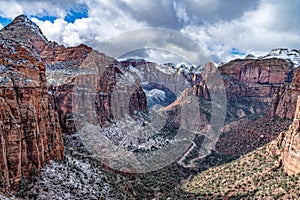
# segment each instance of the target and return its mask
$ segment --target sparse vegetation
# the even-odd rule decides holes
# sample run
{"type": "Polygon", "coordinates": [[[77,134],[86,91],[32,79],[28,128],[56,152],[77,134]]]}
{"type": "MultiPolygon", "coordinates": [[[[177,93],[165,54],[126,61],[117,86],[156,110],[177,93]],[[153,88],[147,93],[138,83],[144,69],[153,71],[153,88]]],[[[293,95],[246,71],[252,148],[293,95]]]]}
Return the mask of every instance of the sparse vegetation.
{"type": "Polygon", "coordinates": [[[266,149],[268,145],[258,149],[244,156],[237,160],[225,164],[221,166],[211,168],[198,175],[189,183],[183,186],[183,191],[194,194],[196,197],[212,195],[216,198],[219,194],[224,198],[231,198],[246,199],[250,198],[261,199],[297,199],[300,195],[300,186],[299,175],[288,176],[280,169],[276,169],[275,164],[277,161],[275,156],[271,156],[266,149]]]}

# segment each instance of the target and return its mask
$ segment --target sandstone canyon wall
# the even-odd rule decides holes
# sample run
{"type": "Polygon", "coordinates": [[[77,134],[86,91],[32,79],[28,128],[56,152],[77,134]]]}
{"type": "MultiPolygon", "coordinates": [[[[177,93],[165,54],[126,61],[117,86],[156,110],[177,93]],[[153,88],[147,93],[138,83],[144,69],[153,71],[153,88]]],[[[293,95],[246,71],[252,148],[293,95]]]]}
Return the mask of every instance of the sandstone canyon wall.
{"type": "Polygon", "coordinates": [[[1,140],[0,145],[0,177],[1,189],[5,190],[16,189],[21,179],[28,177],[31,172],[38,170],[52,159],[61,160],[64,156],[64,147],[62,139],[62,134],[59,123],[57,114],[48,98],[48,91],[46,83],[45,65],[36,56],[35,51],[20,43],[10,39],[1,33],[0,38],[0,136],[1,140]]]}
{"type": "Polygon", "coordinates": [[[147,106],[146,97],[142,89],[138,78],[134,77],[130,72],[123,72],[118,68],[119,64],[118,61],[94,50],[84,45],[80,45],[76,47],[66,48],[62,46],[55,45],[51,47],[48,46],[41,54],[42,59],[47,65],[47,78],[50,92],[53,96],[56,107],[58,111],[63,132],[68,133],[74,133],[76,129],[75,123],[86,121],[93,124],[103,126],[108,124],[112,121],[123,117],[127,114],[133,116],[135,112],[147,112],[147,106]]]}
{"type": "Polygon", "coordinates": [[[295,68],[293,71],[292,75],[292,79],[291,83],[287,83],[278,88],[275,92],[272,99],[271,107],[269,113],[269,115],[273,117],[278,116],[276,117],[284,118],[293,119],[295,111],[296,111],[296,106],[298,97],[300,94],[300,68],[295,68]]]}
{"type": "Polygon", "coordinates": [[[74,133],[78,127],[82,114],[84,119],[97,125],[107,125],[112,121],[127,115],[133,116],[139,112],[147,112],[147,104],[145,94],[142,89],[139,81],[131,72],[121,72],[118,61],[84,45],[67,48],[54,42],[48,41],[42,33],[38,26],[31,21],[24,15],[20,15],[0,31],[0,152],[0,190],[7,191],[17,189],[20,182],[23,178],[29,177],[30,173],[40,169],[52,159],[62,160],[64,156],[64,147],[61,133],[74,133]]]}
{"type": "Polygon", "coordinates": [[[287,132],[284,132],[279,136],[277,145],[281,151],[281,158],[280,158],[283,165],[284,169],[289,175],[294,174],[300,173],[300,96],[298,96],[298,98],[296,106],[296,111],[294,115],[294,119],[292,124],[287,132]]]}
{"type": "Polygon", "coordinates": [[[104,125],[127,114],[132,115],[137,112],[147,112],[147,105],[146,98],[138,79],[129,72],[121,72],[119,69],[120,63],[116,60],[85,45],[81,45],[67,48],[55,42],[48,41],[36,24],[35,24],[25,16],[21,15],[16,18],[13,22],[1,30],[1,34],[26,46],[33,51],[35,57],[39,58],[46,67],[46,72],[47,86],[49,90],[49,97],[54,104],[53,108],[57,111],[62,132],[69,133],[74,133],[76,130],[76,122],[88,121],[96,125],[104,125]],[[80,116],[85,115],[83,120],[80,116]]]}
{"type": "Polygon", "coordinates": [[[237,59],[225,64],[218,68],[224,82],[228,104],[228,111],[232,116],[236,115],[243,116],[254,113],[267,113],[271,104],[274,93],[285,83],[290,83],[293,71],[293,66],[286,60],[274,58],[269,59],[237,59]]]}

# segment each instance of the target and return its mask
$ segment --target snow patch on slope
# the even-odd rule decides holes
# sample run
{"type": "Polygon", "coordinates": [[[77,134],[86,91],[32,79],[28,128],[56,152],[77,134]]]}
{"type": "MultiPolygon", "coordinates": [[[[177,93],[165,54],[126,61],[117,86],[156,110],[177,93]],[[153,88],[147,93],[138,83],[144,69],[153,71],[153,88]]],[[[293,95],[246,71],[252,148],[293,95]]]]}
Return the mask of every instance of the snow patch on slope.
{"type": "Polygon", "coordinates": [[[162,101],[166,99],[166,93],[164,91],[157,89],[153,89],[151,90],[144,90],[144,91],[146,95],[147,99],[149,99],[153,101],[153,100],[162,101]]]}
{"type": "Polygon", "coordinates": [[[111,180],[108,174],[100,170],[98,167],[94,166],[87,161],[81,160],[67,155],[64,161],[57,162],[52,160],[49,165],[42,169],[41,176],[30,192],[31,196],[38,199],[105,199],[113,199],[124,198],[114,185],[113,180],[111,180]]]}
{"type": "Polygon", "coordinates": [[[264,59],[275,58],[282,59],[290,61],[294,64],[295,67],[298,67],[300,64],[300,51],[295,49],[289,50],[290,49],[281,48],[277,48],[272,50],[271,49],[270,53],[265,56],[259,57],[260,59],[264,59]]]}

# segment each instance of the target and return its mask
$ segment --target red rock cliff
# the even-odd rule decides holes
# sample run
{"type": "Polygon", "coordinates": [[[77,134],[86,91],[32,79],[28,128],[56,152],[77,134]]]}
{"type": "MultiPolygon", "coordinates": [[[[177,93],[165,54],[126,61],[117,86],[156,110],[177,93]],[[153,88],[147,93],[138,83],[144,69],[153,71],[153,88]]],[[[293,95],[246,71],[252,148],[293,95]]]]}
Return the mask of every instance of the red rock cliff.
{"type": "Polygon", "coordinates": [[[291,83],[287,83],[278,88],[274,94],[273,97],[270,110],[269,113],[270,116],[274,117],[276,116],[282,118],[286,118],[293,119],[295,111],[296,111],[296,106],[298,97],[300,94],[300,68],[296,68],[293,70],[292,77],[292,81],[291,83]]]}
{"type": "Polygon", "coordinates": [[[286,133],[282,133],[279,137],[279,139],[278,146],[281,147],[281,156],[282,162],[284,169],[289,175],[294,174],[300,173],[300,96],[298,96],[298,100],[296,106],[296,111],[294,116],[294,120],[288,131],[286,133]]]}
{"type": "Polygon", "coordinates": [[[228,88],[227,94],[228,96],[228,100],[235,101],[245,100],[246,101],[251,101],[251,99],[258,98],[259,101],[264,102],[270,102],[275,88],[288,81],[292,68],[288,62],[284,60],[273,58],[274,59],[259,60],[255,60],[251,59],[235,60],[228,63],[219,68],[220,74],[223,75],[225,83],[228,88]],[[239,84],[231,84],[236,82],[239,84]]]}
{"type": "Polygon", "coordinates": [[[47,78],[50,92],[53,96],[56,108],[59,114],[60,122],[63,132],[69,133],[73,133],[77,130],[76,121],[79,122],[87,121],[93,124],[103,126],[109,124],[110,122],[126,115],[134,115],[136,111],[147,111],[147,106],[146,97],[142,89],[138,78],[133,76],[130,72],[122,72],[119,68],[119,64],[117,60],[96,51],[84,45],[80,45],[76,47],[66,48],[56,44],[50,43],[41,54],[42,58],[47,65],[47,78]]]}
{"type": "Polygon", "coordinates": [[[48,91],[46,83],[45,65],[37,58],[34,50],[28,48],[28,46],[14,40],[6,39],[6,34],[1,34],[0,39],[0,140],[0,180],[1,190],[17,189],[19,181],[24,178],[28,177],[31,172],[36,169],[38,170],[52,159],[62,159],[64,156],[64,149],[61,132],[57,115],[52,106],[48,98],[48,91]]]}
{"type": "Polygon", "coordinates": [[[232,106],[234,108],[234,112],[238,111],[246,114],[253,113],[267,112],[272,101],[273,96],[277,89],[281,87],[285,83],[291,82],[290,81],[293,68],[289,62],[281,59],[273,58],[261,60],[259,59],[240,59],[234,60],[218,68],[219,72],[224,80],[224,85],[226,90],[227,100],[229,104],[228,110],[230,110],[232,106]]]}
{"type": "Polygon", "coordinates": [[[23,44],[26,48],[31,49],[35,56],[40,58],[47,68],[46,72],[47,84],[49,91],[49,98],[54,103],[53,107],[57,112],[59,117],[59,121],[63,132],[72,133],[76,132],[76,121],[83,121],[79,118],[84,114],[86,119],[94,124],[101,125],[105,125],[110,121],[127,114],[132,115],[137,111],[147,111],[146,98],[138,80],[130,81],[128,77],[130,73],[124,75],[119,69],[119,65],[118,61],[85,45],[81,45],[67,48],[54,42],[49,42],[42,33],[38,26],[31,21],[26,16],[21,15],[1,31],[2,35],[23,44]]]}

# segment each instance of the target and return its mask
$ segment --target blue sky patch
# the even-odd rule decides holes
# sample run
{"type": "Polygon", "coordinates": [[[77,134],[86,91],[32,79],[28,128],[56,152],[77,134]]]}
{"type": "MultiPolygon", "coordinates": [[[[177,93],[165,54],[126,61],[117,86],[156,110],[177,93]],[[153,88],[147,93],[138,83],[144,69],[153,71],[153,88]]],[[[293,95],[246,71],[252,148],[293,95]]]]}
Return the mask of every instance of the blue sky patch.
{"type": "Polygon", "coordinates": [[[81,4],[79,5],[75,8],[70,10],[67,15],[64,19],[66,21],[70,23],[75,23],[73,22],[77,19],[86,18],[88,17],[88,8],[85,4],[81,4]]]}
{"type": "Polygon", "coordinates": [[[8,18],[5,18],[0,16],[0,23],[4,26],[8,25],[12,20],[8,18]]]}
{"type": "Polygon", "coordinates": [[[42,21],[49,21],[53,23],[57,18],[58,17],[50,16],[31,16],[38,19],[42,21]]]}
{"type": "Polygon", "coordinates": [[[247,54],[243,52],[236,48],[232,48],[230,52],[228,52],[232,55],[245,55],[247,54]]]}

